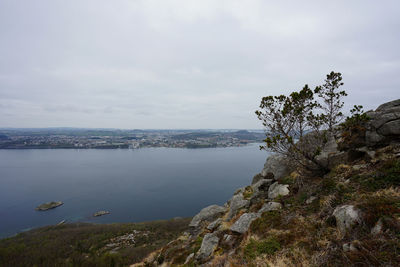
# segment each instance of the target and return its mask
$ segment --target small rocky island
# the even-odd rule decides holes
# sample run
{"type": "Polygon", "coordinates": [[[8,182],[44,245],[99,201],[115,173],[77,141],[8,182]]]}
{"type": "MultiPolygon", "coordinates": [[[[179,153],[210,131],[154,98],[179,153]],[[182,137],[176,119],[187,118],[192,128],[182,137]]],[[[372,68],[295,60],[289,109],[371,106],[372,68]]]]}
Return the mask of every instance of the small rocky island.
{"type": "Polygon", "coordinates": [[[35,208],[35,210],[40,211],[44,211],[55,208],[64,204],[64,203],[60,201],[55,201],[57,202],[51,201],[53,202],[48,202],[40,205],[35,208]]]}
{"type": "Polygon", "coordinates": [[[99,211],[95,213],[94,212],[93,217],[97,217],[109,214],[111,213],[108,211],[99,211]]]}

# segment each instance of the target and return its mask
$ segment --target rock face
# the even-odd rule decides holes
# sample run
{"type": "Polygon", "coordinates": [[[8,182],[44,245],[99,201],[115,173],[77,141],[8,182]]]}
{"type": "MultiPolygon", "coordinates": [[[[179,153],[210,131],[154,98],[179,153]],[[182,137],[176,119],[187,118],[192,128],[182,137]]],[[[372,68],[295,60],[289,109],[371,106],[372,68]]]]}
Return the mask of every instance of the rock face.
{"type": "Polygon", "coordinates": [[[64,204],[63,202],[59,201],[56,202],[52,201],[54,202],[49,202],[42,204],[35,208],[35,210],[42,211],[44,211],[55,208],[64,204]]]}
{"type": "Polygon", "coordinates": [[[250,201],[246,199],[244,199],[243,195],[241,192],[238,194],[234,195],[230,201],[230,205],[229,210],[227,217],[227,220],[229,220],[233,218],[240,209],[247,207],[250,203],[250,201]]]}
{"type": "Polygon", "coordinates": [[[231,226],[230,230],[241,234],[246,233],[249,228],[252,222],[256,219],[260,217],[261,215],[257,213],[245,213],[231,226]]]}
{"type": "Polygon", "coordinates": [[[261,173],[261,176],[268,178],[270,178],[271,174],[272,172],[274,179],[278,180],[283,178],[288,175],[293,171],[292,165],[290,163],[284,156],[277,154],[273,154],[267,158],[266,162],[263,169],[261,173]]]}
{"type": "Polygon", "coordinates": [[[370,121],[367,123],[366,138],[366,146],[381,146],[389,143],[393,141],[399,141],[400,135],[400,99],[398,99],[381,105],[374,111],[371,111],[366,114],[370,117],[370,121]]]}
{"type": "Polygon", "coordinates": [[[262,213],[261,214],[265,212],[276,210],[278,210],[282,208],[282,205],[280,203],[276,202],[268,202],[267,204],[266,202],[258,212],[258,213],[262,213]]]}
{"type": "Polygon", "coordinates": [[[250,197],[252,198],[265,197],[263,198],[267,197],[268,193],[268,189],[273,182],[273,180],[271,179],[261,179],[256,183],[251,185],[253,191],[253,195],[250,197]]]}
{"type": "Polygon", "coordinates": [[[215,233],[209,233],[204,236],[201,246],[198,252],[197,251],[196,259],[200,261],[203,261],[210,257],[216,248],[219,242],[219,238],[217,237],[215,233]]]}
{"type": "Polygon", "coordinates": [[[336,224],[340,231],[344,232],[350,229],[355,225],[360,223],[361,221],[361,214],[359,210],[357,209],[352,205],[343,205],[338,207],[334,210],[333,215],[336,219],[336,224]]]}
{"type": "Polygon", "coordinates": [[[208,230],[212,231],[214,230],[221,224],[222,220],[223,219],[219,218],[217,219],[208,225],[207,228],[208,230]]]}
{"type": "Polygon", "coordinates": [[[278,184],[278,182],[276,182],[270,186],[268,192],[268,198],[273,199],[279,196],[279,195],[284,196],[288,195],[289,193],[289,188],[288,190],[289,185],[278,184]]]}
{"type": "Polygon", "coordinates": [[[189,227],[196,228],[200,226],[201,222],[206,221],[210,222],[216,219],[220,216],[225,212],[225,208],[217,205],[212,205],[202,209],[192,220],[189,225],[189,227]]]}

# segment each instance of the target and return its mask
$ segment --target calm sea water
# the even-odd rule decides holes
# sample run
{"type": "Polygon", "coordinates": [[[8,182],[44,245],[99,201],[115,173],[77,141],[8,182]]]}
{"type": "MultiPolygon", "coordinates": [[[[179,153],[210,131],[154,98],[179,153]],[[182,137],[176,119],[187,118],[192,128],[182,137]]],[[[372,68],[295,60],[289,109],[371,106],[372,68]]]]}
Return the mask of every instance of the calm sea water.
{"type": "Polygon", "coordinates": [[[0,237],[6,237],[22,231],[41,226],[55,224],[63,220],[70,222],[92,222],[99,223],[122,222],[136,222],[170,218],[178,216],[185,217],[194,215],[202,208],[211,204],[224,204],[237,188],[249,184],[254,174],[260,171],[267,156],[266,151],[259,151],[257,144],[242,147],[198,149],[153,148],[134,150],[66,150],[62,149],[48,150],[0,150],[0,237]],[[34,211],[35,206],[48,201],[63,201],[65,205],[44,212],[34,211]],[[100,217],[91,217],[97,210],[109,210],[111,214],[100,217]]]}

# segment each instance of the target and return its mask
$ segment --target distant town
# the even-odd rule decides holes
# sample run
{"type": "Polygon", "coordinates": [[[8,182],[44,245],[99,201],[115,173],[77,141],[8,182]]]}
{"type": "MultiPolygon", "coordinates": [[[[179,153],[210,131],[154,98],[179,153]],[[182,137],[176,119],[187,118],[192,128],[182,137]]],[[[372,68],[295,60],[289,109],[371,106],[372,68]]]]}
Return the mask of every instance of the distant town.
{"type": "Polygon", "coordinates": [[[266,137],[262,130],[130,130],[108,129],[88,129],[66,128],[15,129],[11,128],[0,128],[0,149],[65,149],[69,148],[84,149],[136,149],[150,147],[194,148],[230,147],[246,145],[252,143],[260,143],[266,137]]]}

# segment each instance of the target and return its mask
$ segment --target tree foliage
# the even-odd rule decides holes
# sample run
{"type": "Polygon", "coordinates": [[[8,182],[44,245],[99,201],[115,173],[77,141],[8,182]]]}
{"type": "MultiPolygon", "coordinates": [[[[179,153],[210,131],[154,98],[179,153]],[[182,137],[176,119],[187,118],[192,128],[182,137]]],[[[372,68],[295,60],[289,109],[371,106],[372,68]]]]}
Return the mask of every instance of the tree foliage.
{"type": "Polygon", "coordinates": [[[341,73],[336,73],[332,71],[330,74],[328,74],[324,84],[321,86],[317,86],[314,91],[318,96],[322,100],[323,104],[319,106],[323,111],[323,119],[327,126],[329,131],[332,131],[334,126],[342,120],[344,116],[341,110],[344,105],[342,98],[348,94],[343,90],[339,92],[339,87],[343,85],[341,73]]]}
{"type": "Polygon", "coordinates": [[[338,89],[343,85],[341,73],[330,72],[327,77],[323,85],[316,87],[313,91],[307,84],[299,91],[292,92],[290,95],[268,96],[262,98],[260,106],[260,110],[256,110],[256,115],[262,122],[266,132],[265,146],[261,146],[262,149],[268,149],[278,153],[284,154],[299,164],[308,169],[324,169],[328,168],[318,161],[318,157],[328,140],[328,135],[332,135],[335,130],[335,125],[343,119],[342,109],[344,104],[342,98],[347,95],[345,91],[338,89]],[[308,132],[312,133],[305,136],[308,132]]]}

